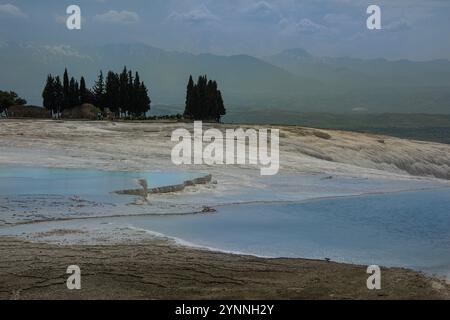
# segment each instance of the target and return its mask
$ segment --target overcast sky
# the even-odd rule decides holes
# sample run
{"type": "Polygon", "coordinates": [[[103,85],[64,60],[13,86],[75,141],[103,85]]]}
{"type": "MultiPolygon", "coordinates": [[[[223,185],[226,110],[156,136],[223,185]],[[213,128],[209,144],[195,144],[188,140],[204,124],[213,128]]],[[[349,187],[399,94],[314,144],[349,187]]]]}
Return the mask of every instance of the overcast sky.
{"type": "Polygon", "coordinates": [[[318,56],[346,56],[376,58],[425,60],[450,57],[450,0],[237,0],[81,0],[77,1],[51,0],[0,0],[0,41],[33,42],[39,44],[95,44],[140,42],[166,49],[198,53],[205,52],[220,54],[249,54],[259,56],[269,55],[290,48],[303,48],[318,56]],[[82,12],[82,30],[70,31],[65,28],[66,8],[72,4],[80,5],[82,12]],[[378,4],[382,10],[382,30],[370,31],[366,29],[366,10],[369,4],[378,4]]]}

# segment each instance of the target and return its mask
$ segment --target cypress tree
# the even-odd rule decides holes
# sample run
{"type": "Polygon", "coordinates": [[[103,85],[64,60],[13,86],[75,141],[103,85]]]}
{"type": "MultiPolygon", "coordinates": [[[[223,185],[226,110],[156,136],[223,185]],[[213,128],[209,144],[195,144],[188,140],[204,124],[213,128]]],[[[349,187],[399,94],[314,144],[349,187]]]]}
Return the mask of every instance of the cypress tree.
{"type": "Polygon", "coordinates": [[[61,83],[60,77],[58,76],[57,75],[54,81],[53,96],[54,103],[53,104],[53,109],[55,113],[56,113],[58,118],[60,118],[63,107],[64,101],[64,95],[63,86],[61,83]]]}
{"type": "Polygon", "coordinates": [[[69,83],[69,79],[67,69],[66,67],[64,72],[63,79],[63,95],[64,95],[62,108],[63,110],[69,108],[70,106],[70,102],[69,83]]]}
{"type": "Polygon", "coordinates": [[[80,104],[80,92],[79,85],[78,81],[75,81],[74,94],[74,106],[79,106],[80,104]]]}
{"type": "Polygon", "coordinates": [[[217,99],[218,111],[216,114],[216,121],[219,122],[220,122],[221,117],[225,115],[226,114],[226,110],[224,104],[224,103],[221,92],[220,90],[217,90],[217,99]]]}
{"type": "Polygon", "coordinates": [[[72,108],[81,104],[88,103],[93,103],[103,110],[106,106],[119,117],[123,114],[138,117],[143,115],[150,110],[151,101],[148,95],[148,90],[144,83],[140,80],[139,73],[135,72],[134,77],[132,70],[127,70],[126,65],[120,74],[109,71],[105,81],[103,77],[103,72],[100,70],[97,80],[91,90],[87,89],[85,78],[82,76],[79,83],[72,76],[70,79],[66,68],[65,68],[62,84],[59,76],[54,78],[51,74],[48,75],[45,87],[42,93],[43,103],[46,108],[50,110],[59,117],[63,110],[67,108],[72,108]]]}
{"type": "Polygon", "coordinates": [[[132,90],[133,92],[133,97],[132,101],[134,108],[134,116],[141,116],[141,114],[146,112],[144,111],[145,107],[143,102],[143,98],[141,92],[140,93],[141,88],[141,84],[140,79],[138,72],[135,73],[135,74],[133,86],[132,90]]]}
{"type": "Polygon", "coordinates": [[[199,76],[199,77],[196,85],[191,76],[187,85],[186,102],[184,114],[185,118],[196,120],[214,120],[220,123],[220,119],[226,112],[221,92],[218,89],[217,81],[208,80],[206,75],[203,76],[199,76]]]}
{"type": "Polygon", "coordinates": [[[43,91],[42,95],[43,101],[43,105],[47,110],[51,110],[53,113],[53,107],[54,103],[53,101],[54,83],[54,79],[53,77],[50,73],[47,77],[46,84],[43,91]]]}
{"type": "Polygon", "coordinates": [[[217,83],[214,81],[209,80],[207,85],[206,94],[206,106],[205,113],[206,111],[205,119],[210,120],[214,120],[216,119],[216,115],[218,111],[217,90],[217,83]]]}
{"type": "Polygon", "coordinates": [[[206,110],[206,93],[207,77],[205,76],[199,76],[198,82],[197,85],[197,96],[198,100],[196,106],[194,110],[194,119],[197,120],[201,120],[205,119],[206,110]]]}
{"type": "Polygon", "coordinates": [[[69,108],[73,108],[76,104],[76,93],[75,84],[75,80],[72,76],[69,83],[69,89],[68,100],[69,108]]]}
{"type": "Polygon", "coordinates": [[[102,111],[106,107],[105,102],[106,104],[105,97],[105,85],[102,71],[100,70],[97,81],[95,83],[92,91],[93,95],[94,104],[100,108],[102,111]]]}
{"type": "Polygon", "coordinates": [[[80,104],[83,104],[88,102],[89,98],[88,92],[86,88],[86,85],[84,77],[81,77],[80,81],[79,96],[79,100],[80,104]]]}
{"type": "Polygon", "coordinates": [[[105,97],[106,103],[111,111],[117,115],[115,116],[120,116],[120,105],[121,101],[120,92],[120,82],[119,75],[111,71],[108,71],[105,87],[105,97]]]}
{"type": "Polygon", "coordinates": [[[125,66],[122,72],[119,77],[119,82],[120,86],[119,91],[119,102],[120,100],[119,116],[127,111],[128,97],[128,72],[126,67],[125,66]]]}
{"type": "Polygon", "coordinates": [[[132,72],[130,69],[128,72],[127,81],[128,79],[127,88],[127,99],[126,108],[127,114],[132,115],[130,116],[135,116],[137,112],[137,107],[136,109],[135,101],[136,95],[134,91],[134,81],[133,77],[132,72]]]}
{"type": "Polygon", "coordinates": [[[194,95],[195,85],[193,80],[192,75],[190,75],[187,87],[186,94],[184,117],[187,118],[192,119],[193,117],[193,111],[194,95]]]}
{"type": "Polygon", "coordinates": [[[140,115],[142,116],[146,114],[150,109],[151,101],[148,95],[148,90],[143,81],[140,85],[139,91],[138,92],[140,108],[140,115]]]}

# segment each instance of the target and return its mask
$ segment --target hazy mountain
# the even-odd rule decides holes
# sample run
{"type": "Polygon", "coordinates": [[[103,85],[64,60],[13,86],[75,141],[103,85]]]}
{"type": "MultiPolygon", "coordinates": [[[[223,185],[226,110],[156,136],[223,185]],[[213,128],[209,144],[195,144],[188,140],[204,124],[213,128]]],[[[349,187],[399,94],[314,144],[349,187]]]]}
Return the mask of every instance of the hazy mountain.
{"type": "Polygon", "coordinates": [[[353,110],[360,111],[366,110],[372,112],[399,112],[450,113],[450,60],[437,60],[426,62],[415,62],[406,60],[390,61],[383,59],[368,60],[349,58],[315,57],[302,49],[289,49],[278,54],[264,58],[264,60],[298,75],[319,81],[325,85],[324,92],[328,95],[336,97],[335,103],[342,107],[341,111],[349,111],[353,110]]]}
{"type": "Polygon", "coordinates": [[[153,105],[164,106],[158,110],[179,111],[183,108],[187,81],[190,74],[197,76],[203,73],[217,80],[223,92],[226,105],[230,111],[239,111],[265,109],[310,112],[350,112],[354,111],[385,112],[399,112],[450,113],[450,61],[413,62],[409,61],[365,60],[346,58],[317,58],[302,49],[292,49],[273,56],[260,59],[246,55],[222,56],[207,54],[196,55],[187,53],[168,51],[141,44],[120,44],[78,47],[59,45],[48,46],[11,43],[2,43],[0,47],[0,90],[15,90],[32,104],[41,104],[41,94],[47,73],[62,75],[66,66],[72,76],[79,78],[84,74],[88,85],[92,85],[100,68],[105,72],[110,69],[120,72],[124,65],[138,72],[149,88],[153,105]]]}
{"type": "Polygon", "coordinates": [[[318,87],[318,83],[312,79],[296,76],[283,69],[253,57],[244,55],[230,56],[219,56],[208,54],[193,55],[187,53],[171,52],[152,47],[139,44],[125,45],[110,45],[98,47],[86,47],[76,48],[65,46],[38,46],[10,44],[0,47],[0,55],[2,70],[0,77],[0,88],[15,90],[34,103],[39,103],[47,73],[62,74],[66,66],[70,74],[78,78],[83,74],[90,85],[95,81],[99,70],[106,71],[110,69],[120,72],[124,65],[134,70],[138,70],[141,78],[149,86],[151,97],[154,103],[184,105],[186,86],[190,74],[197,76],[203,74],[218,81],[228,104],[240,106],[267,103],[274,104],[278,101],[283,101],[283,97],[294,99],[299,92],[304,92],[318,87]]]}
{"type": "Polygon", "coordinates": [[[405,60],[391,61],[384,59],[377,59],[367,60],[343,57],[314,57],[303,49],[298,48],[286,50],[278,54],[264,58],[264,60],[288,70],[291,72],[305,76],[310,75],[315,78],[327,81],[336,78],[331,76],[338,76],[354,83],[359,83],[361,79],[368,81],[377,82],[382,80],[385,84],[404,85],[446,85],[450,84],[450,61],[446,60],[436,60],[424,62],[420,62],[405,60]]]}

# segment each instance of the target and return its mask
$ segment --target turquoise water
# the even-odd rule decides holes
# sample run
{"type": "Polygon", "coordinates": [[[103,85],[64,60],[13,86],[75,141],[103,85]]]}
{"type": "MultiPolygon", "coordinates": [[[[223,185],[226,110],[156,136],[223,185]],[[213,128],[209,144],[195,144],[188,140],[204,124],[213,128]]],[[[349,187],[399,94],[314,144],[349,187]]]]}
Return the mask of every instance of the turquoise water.
{"type": "MultiPolygon", "coordinates": [[[[329,258],[339,262],[407,267],[431,273],[450,275],[450,188],[354,196],[348,196],[349,193],[411,188],[433,187],[422,181],[409,182],[342,177],[304,176],[278,176],[270,180],[263,180],[262,187],[245,190],[237,190],[224,194],[210,189],[206,200],[205,193],[178,195],[174,198],[192,202],[200,206],[211,199],[217,203],[251,200],[267,201],[263,203],[224,205],[218,206],[215,214],[199,214],[163,216],[128,216],[136,214],[146,214],[155,209],[155,203],[139,206],[129,205],[134,197],[117,195],[113,191],[138,187],[137,179],[146,178],[150,187],[177,184],[201,174],[190,172],[117,172],[77,169],[58,169],[0,166],[0,227],[0,234],[17,234],[33,232],[40,228],[45,229],[45,224],[6,227],[14,223],[84,217],[104,217],[100,221],[159,233],[178,239],[185,243],[227,251],[273,257],[299,257],[319,259],[329,258]],[[319,199],[293,202],[284,200],[302,199],[316,195],[319,199]],[[109,216],[126,215],[122,217],[109,216]]],[[[70,222],[57,221],[49,224],[52,228],[65,227],[81,227],[99,222],[90,219],[70,222]]],[[[161,211],[173,210],[173,204],[168,203],[161,211]]],[[[178,206],[188,207],[185,201],[178,206]]]]}
{"type": "Polygon", "coordinates": [[[75,169],[62,169],[27,167],[0,166],[0,226],[18,223],[71,218],[84,218],[88,217],[130,214],[146,214],[151,209],[147,206],[129,206],[137,198],[133,196],[119,195],[115,191],[141,188],[138,183],[138,179],[146,179],[150,188],[182,183],[186,180],[199,176],[199,174],[188,172],[117,172],[97,170],[75,169]]]}
{"type": "Polygon", "coordinates": [[[236,205],[219,207],[217,214],[165,217],[135,217],[128,219],[120,218],[113,221],[129,224],[134,227],[158,232],[193,244],[227,251],[274,257],[301,257],[319,259],[330,258],[335,261],[351,263],[406,267],[427,272],[446,275],[450,273],[450,189],[433,190],[316,200],[300,203],[252,205],[236,205]]]}
{"type": "Polygon", "coordinates": [[[156,187],[182,183],[184,181],[198,176],[198,174],[186,172],[127,172],[107,171],[83,169],[65,169],[22,167],[0,166],[0,195],[30,195],[35,194],[82,195],[97,196],[106,195],[112,192],[127,189],[135,189],[139,188],[137,181],[139,179],[146,179],[148,183],[149,187],[156,187]]]}

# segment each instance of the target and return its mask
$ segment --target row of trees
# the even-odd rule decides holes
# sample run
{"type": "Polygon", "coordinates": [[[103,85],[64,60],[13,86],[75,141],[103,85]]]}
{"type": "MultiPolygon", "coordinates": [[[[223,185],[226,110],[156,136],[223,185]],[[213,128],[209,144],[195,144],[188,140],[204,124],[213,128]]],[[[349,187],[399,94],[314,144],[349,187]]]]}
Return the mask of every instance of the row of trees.
{"type": "Polygon", "coordinates": [[[191,75],[190,77],[187,88],[185,112],[184,113],[185,118],[197,120],[213,120],[219,122],[222,116],[226,114],[224,103],[221,92],[218,88],[217,81],[208,80],[206,75],[199,77],[197,83],[195,84],[191,75]]]}
{"type": "Polygon", "coordinates": [[[81,77],[80,83],[72,77],[69,81],[67,69],[65,70],[62,83],[59,76],[54,77],[50,74],[47,78],[46,84],[42,94],[44,107],[50,110],[55,114],[59,116],[64,110],[73,108],[86,103],[92,104],[98,107],[103,111],[107,108],[119,118],[123,115],[133,117],[140,117],[145,115],[150,109],[150,105],[151,101],[148,95],[148,90],[144,83],[140,81],[138,71],[133,76],[133,72],[124,67],[123,71],[119,74],[109,71],[105,80],[101,70],[98,77],[92,89],[87,89],[84,77],[81,77]]]}
{"type": "Polygon", "coordinates": [[[86,87],[84,77],[81,76],[80,83],[72,77],[69,81],[67,68],[64,73],[62,83],[59,76],[53,77],[50,73],[47,77],[46,84],[42,94],[43,100],[43,104],[46,109],[51,110],[53,114],[60,115],[64,110],[72,108],[81,104],[86,103],[91,99],[90,93],[86,87]]]}
{"type": "Polygon", "coordinates": [[[140,77],[137,71],[134,76],[131,70],[127,71],[126,66],[120,74],[109,71],[105,81],[103,79],[103,74],[101,71],[93,89],[94,95],[96,98],[95,104],[102,108],[108,107],[113,112],[120,116],[123,115],[131,117],[143,117],[150,109],[151,100],[148,95],[148,90],[144,83],[140,81],[140,77]]]}
{"type": "Polygon", "coordinates": [[[10,107],[14,105],[24,105],[28,102],[24,99],[19,97],[18,94],[12,91],[1,91],[0,89],[0,115],[10,107]]]}
{"type": "MultiPolygon", "coordinates": [[[[134,73],[125,67],[120,74],[109,71],[105,79],[102,70],[99,74],[98,78],[91,90],[87,88],[84,76],[78,81],[71,77],[69,81],[68,69],[65,69],[62,82],[59,76],[54,77],[49,73],[42,95],[44,107],[51,111],[58,116],[65,110],[87,103],[95,105],[103,111],[107,108],[118,117],[138,118],[144,117],[150,109],[151,100],[148,95],[148,89],[140,79],[138,72],[134,73]]],[[[205,76],[200,76],[195,84],[191,75],[187,87],[185,111],[183,116],[187,119],[200,120],[213,120],[219,122],[221,118],[226,112],[221,92],[218,88],[217,82],[210,80],[205,76]]]]}

